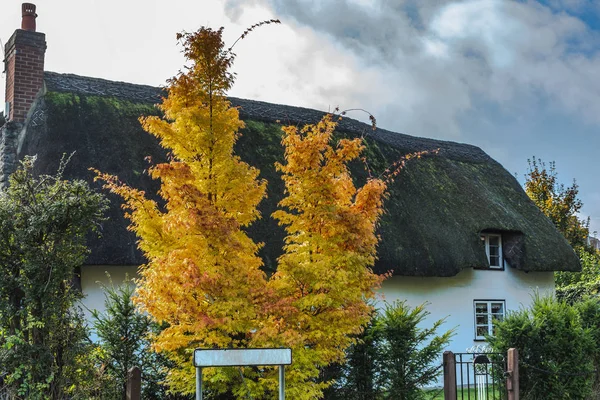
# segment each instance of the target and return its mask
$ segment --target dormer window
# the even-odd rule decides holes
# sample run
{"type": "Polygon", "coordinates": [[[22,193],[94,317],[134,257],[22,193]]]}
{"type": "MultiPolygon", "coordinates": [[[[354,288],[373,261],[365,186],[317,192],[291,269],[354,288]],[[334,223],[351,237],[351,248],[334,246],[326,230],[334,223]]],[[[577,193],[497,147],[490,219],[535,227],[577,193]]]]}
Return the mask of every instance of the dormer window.
{"type": "Polygon", "coordinates": [[[489,264],[489,268],[494,269],[504,269],[504,263],[502,255],[502,238],[500,234],[484,233],[481,236],[482,243],[484,243],[486,253],[489,264]]]}

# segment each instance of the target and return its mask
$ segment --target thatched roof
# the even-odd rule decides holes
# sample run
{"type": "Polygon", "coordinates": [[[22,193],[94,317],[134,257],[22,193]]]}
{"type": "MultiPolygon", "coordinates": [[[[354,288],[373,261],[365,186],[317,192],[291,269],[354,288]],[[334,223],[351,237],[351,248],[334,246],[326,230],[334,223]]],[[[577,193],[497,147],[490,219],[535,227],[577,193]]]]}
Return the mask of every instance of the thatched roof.
{"type": "MultiPolygon", "coordinates": [[[[377,174],[403,155],[416,151],[439,149],[438,155],[410,162],[392,185],[380,229],[379,259],[375,267],[377,273],[393,270],[395,275],[452,276],[466,268],[487,266],[486,256],[479,237],[481,231],[503,232],[505,257],[513,267],[527,271],[579,270],[578,259],[564,238],[528,198],[514,177],[479,148],[471,145],[414,137],[378,128],[374,131],[367,125],[345,117],[338,127],[340,136],[366,135],[369,164],[377,174]]],[[[52,172],[63,153],[77,151],[66,174],[91,180],[90,166],[117,175],[124,181],[149,193],[156,192],[157,185],[145,176],[145,157],[150,155],[155,163],[164,160],[164,153],[155,139],[141,129],[137,117],[158,112],[152,105],[160,101],[161,90],[153,87],[47,72],[45,78],[45,93],[39,100],[28,123],[27,132],[20,146],[19,156],[37,153],[40,172],[52,172]]],[[[266,243],[262,253],[266,270],[273,270],[281,249],[283,231],[270,216],[283,193],[283,185],[273,166],[282,156],[280,125],[276,122],[299,124],[317,122],[324,112],[309,109],[231,98],[247,125],[235,149],[244,160],[260,169],[262,176],[269,181],[269,197],[261,205],[262,219],[252,226],[250,233],[255,239],[266,243]]],[[[117,198],[111,195],[114,205],[103,228],[104,239],[92,241],[91,264],[138,264],[144,261],[136,247],[134,235],[127,231],[117,198]]],[[[352,168],[359,181],[366,179],[365,168],[357,163],[352,168]]]]}

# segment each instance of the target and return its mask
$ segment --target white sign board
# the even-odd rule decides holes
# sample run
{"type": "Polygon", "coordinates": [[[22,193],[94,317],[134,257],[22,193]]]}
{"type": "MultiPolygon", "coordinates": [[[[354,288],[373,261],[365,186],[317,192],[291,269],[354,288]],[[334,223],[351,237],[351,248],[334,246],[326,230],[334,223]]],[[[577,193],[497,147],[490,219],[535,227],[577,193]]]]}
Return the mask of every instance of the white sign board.
{"type": "Polygon", "coordinates": [[[194,366],[199,368],[210,367],[243,366],[258,366],[281,365],[290,365],[292,362],[292,353],[290,348],[272,348],[269,349],[195,349],[194,354],[194,366]]]}

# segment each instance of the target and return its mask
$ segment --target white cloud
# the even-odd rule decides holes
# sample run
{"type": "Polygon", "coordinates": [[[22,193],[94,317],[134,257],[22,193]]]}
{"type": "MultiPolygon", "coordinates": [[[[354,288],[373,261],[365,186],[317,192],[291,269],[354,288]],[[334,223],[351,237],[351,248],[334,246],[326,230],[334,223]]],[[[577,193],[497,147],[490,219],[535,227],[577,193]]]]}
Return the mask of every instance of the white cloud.
{"type": "Polygon", "coordinates": [[[448,46],[442,41],[436,38],[426,37],[422,39],[425,52],[433,57],[438,58],[443,58],[447,59],[450,55],[448,46]]]}
{"type": "Polygon", "coordinates": [[[460,3],[453,3],[443,7],[431,23],[430,28],[441,39],[453,44],[464,47],[465,50],[486,51],[486,57],[491,63],[493,68],[505,68],[513,65],[518,42],[523,38],[525,27],[517,20],[508,17],[505,9],[509,3],[501,0],[471,0],[460,3]]]}

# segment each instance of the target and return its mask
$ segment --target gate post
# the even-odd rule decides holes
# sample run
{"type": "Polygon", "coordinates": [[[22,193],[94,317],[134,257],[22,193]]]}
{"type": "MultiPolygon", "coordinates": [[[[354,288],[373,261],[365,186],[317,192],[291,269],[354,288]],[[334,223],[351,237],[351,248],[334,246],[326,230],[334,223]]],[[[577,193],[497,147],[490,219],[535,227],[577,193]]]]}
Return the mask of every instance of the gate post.
{"type": "Polygon", "coordinates": [[[128,372],[127,382],[126,389],[126,400],[141,400],[141,370],[137,367],[132,367],[128,372]]]}
{"type": "Polygon", "coordinates": [[[445,351],[443,354],[443,365],[444,387],[444,400],[457,400],[456,391],[456,370],[455,357],[453,352],[449,351],[445,351]]]}
{"type": "Polygon", "coordinates": [[[518,354],[518,350],[515,348],[509,348],[507,355],[507,374],[506,383],[508,394],[508,400],[519,400],[519,377],[518,354]]]}

